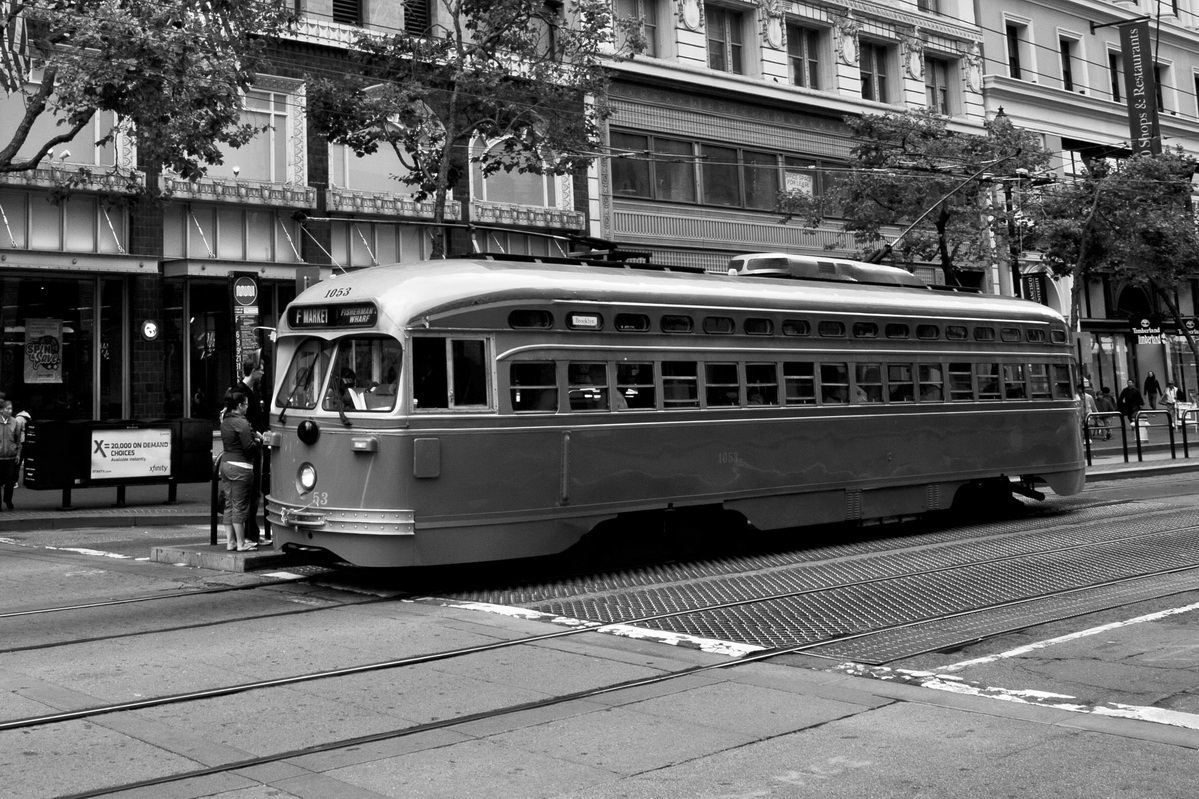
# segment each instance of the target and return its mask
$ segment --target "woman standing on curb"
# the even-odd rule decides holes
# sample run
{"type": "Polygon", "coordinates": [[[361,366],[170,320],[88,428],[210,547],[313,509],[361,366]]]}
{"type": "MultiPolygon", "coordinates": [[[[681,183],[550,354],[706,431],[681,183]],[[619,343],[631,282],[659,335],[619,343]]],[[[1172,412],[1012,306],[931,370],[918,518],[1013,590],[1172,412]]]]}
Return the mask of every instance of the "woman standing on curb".
{"type": "Polygon", "coordinates": [[[226,395],[225,411],[221,423],[220,431],[224,453],[220,466],[222,486],[226,499],[224,519],[227,537],[227,551],[251,551],[257,548],[254,542],[247,543],[245,536],[245,524],[254,478],[253,464],[261,445],[261,435],[253,430],[246,416],[249,401],[243,392],[234,390],[226,395]]]}

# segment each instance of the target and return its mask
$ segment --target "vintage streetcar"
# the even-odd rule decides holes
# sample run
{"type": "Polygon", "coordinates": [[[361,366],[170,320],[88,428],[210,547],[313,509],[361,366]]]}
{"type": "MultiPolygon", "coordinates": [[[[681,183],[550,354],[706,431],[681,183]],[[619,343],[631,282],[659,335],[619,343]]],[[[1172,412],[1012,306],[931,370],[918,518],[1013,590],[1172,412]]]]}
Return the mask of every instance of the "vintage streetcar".
{"type": "Polygon", "coordinates": [[[1049,308],[1023,300],[934,289],[901,269],[836,259],[764,253],[733,258],[727,275],[614,263],[555,262],[486,256],[374,267],[309,287],[288,307],[279,327],[269,450],[273,475],[266,509],[279,545],[321,548],[354,565],[400,567],[502,560],[562,552],[605,522],[644,521],[659,514],[686,519],[739,518],[761,530],[904,517],[948,508],[954,501],[1036,496],[1044,484],[1060,495],[1079,492],[1085,481],[1075,369],[1064,320],[1049,308]]]}

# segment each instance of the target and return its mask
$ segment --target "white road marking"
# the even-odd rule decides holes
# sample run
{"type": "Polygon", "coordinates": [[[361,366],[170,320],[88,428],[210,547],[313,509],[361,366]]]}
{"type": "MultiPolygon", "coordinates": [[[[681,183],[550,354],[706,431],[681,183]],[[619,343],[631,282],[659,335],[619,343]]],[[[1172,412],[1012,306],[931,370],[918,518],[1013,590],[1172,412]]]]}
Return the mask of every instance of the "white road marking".
{"type": "Polygon", "coordinates": [[[1118,622],[1111,623],[1023,646],[1004,652],[960,662],[943,667],[938,671],[952,673],[969,667],[993,662],[1002,659],[1016,657],[1057,644],[1075,640],[1139,623],[1154,621],[1174,615],[1193,611],[1199,609],[1199,602],[1186,606],[1173,608],[1118,622]]]}

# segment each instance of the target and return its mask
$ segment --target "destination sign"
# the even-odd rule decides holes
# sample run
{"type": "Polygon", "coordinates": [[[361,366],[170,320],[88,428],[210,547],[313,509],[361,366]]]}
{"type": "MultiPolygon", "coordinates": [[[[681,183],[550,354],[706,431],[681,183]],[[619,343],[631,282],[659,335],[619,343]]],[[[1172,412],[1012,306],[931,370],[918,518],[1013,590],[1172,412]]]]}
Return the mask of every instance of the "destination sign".
{"type": "Polygon", "coordinates": [[[371,327],[377,322],[377,310],[374,305],[366,303],[354,303],[311,306],[295,306],[289,309],[289,324],[294,328],[314,328],[371,327]]]}

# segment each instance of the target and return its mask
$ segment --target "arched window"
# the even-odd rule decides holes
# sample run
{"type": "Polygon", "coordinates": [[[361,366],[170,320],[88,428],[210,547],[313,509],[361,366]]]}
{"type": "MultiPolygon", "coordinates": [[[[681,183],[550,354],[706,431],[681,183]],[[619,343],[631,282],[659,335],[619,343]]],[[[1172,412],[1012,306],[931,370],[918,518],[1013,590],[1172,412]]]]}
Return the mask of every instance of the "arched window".
{"type": "MultiPolygon", "coordinates": [[[[471,187],[472,197],[480,201],[536,207],[559,207],[558,181],[563,179],[549,174],[541,175],[530,172],[521,173],[516,168],[509,172],[501,170],[484,178],[482,164],[479,160],[487,155],[488,151],[501,145],[500,141],[485,143],[479,138],[472,144],[471,187]]],[[[562,198],[569,208],[570,200],[568,195],[562,198]]]]}

